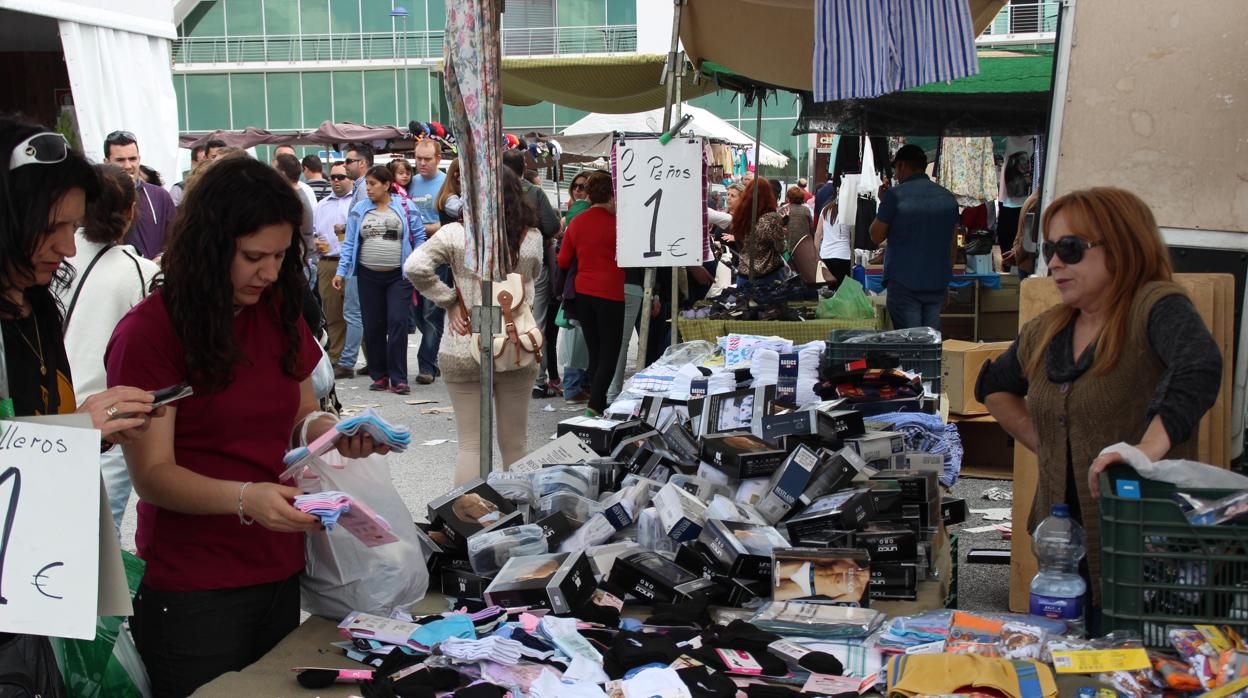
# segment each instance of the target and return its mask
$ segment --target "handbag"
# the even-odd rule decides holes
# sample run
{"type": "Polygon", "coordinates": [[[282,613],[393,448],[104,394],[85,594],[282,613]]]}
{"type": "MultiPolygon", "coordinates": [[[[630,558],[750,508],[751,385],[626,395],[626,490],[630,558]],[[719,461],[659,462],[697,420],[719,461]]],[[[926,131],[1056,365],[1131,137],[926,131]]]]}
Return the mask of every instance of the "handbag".
{"type": "Polygon", "coordinates": [[[995,235],[992,231],[984,229],[971,230],[965,235],[963,243],[963,249],[966,255],[982,255],[991,254],[994,246],[996,242],[995,235]]]}
{"type": "MultiPolygon", "coordinates": [[[[512,272],[501,282],[494,282],[490,304],[499,308],[502,316],[501,333],[493,336],[492,357],[495,371],[503,372],[521,369],[540,361],[544,337],[525,299],[525,280],[522,274],[512,272]]],[[[472,339],[474,348],[480,348],[480,334],[473,332],[472,339]]],[[[481,358],[478,349],[471,354],[480,362],[481,358]]],[[[459,293],[461,306],[463,294],[459,293]]]]}

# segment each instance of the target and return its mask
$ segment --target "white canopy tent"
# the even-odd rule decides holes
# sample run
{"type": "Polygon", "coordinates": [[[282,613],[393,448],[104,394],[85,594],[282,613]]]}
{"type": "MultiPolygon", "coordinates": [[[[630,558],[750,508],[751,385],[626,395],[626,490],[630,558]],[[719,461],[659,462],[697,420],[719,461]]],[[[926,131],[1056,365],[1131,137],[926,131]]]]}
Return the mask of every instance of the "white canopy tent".
{"type": "MultiPolygon", "coordinates": [[[[589,114],[567,128],[558,138],[563,139],[568,136],[590,136],[615,133],[638,134],[660,134],[664,109],[658,109],[632,114],[589,114]]],[[[683,104],[682,114],[690,115],[694,118],[681,132],[743,146],[752,146],[754,141],[752,136],[730,124],[707,110],[683,104]]],[[[761,165],[779,168],[786,167],[789,161],[788,157],[764,144],[759,144],[761,165]]],[[[610,138],[602,138],[608,150],[600,155],[606,156],[609,152],[610,138]]],[[[568,146],[566,140],[560,140],[561,144],[568,146]]]]}

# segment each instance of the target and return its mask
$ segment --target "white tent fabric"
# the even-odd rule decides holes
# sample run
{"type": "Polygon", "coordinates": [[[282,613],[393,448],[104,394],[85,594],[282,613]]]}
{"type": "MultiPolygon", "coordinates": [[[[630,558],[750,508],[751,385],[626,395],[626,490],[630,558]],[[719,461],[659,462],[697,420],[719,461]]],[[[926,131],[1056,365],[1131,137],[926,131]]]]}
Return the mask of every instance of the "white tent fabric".
{"type": "MultiPolygon", "coordinates": [[[[658,134],[662,130],[663,108],[630,114],[589,114],[565,129],[562,135],[583,135],[611,133],[658,134]]],[[[684,105],[681,113],[692,115],[693,119],[682,132],[739,145],[753,145],[753,136],[737,128],[705,109],[684,105]]],[[[763,165],[780,168],[788,166],[789,158],[764,144],[760,144],[760,156],[763,165]]]]}
{"type": "Polygon", "coordinates": [[[170,43],[167,39],[98,26],[62,20],[59,27],[83,148],[88,158],[100,162],[104,161],[103,142],[106,135],[115,130],[131,131],[139,143],[142,163],[161,173],[168,184],[182,179],[178,164],[178,113],[170,66],[170,43]]]}

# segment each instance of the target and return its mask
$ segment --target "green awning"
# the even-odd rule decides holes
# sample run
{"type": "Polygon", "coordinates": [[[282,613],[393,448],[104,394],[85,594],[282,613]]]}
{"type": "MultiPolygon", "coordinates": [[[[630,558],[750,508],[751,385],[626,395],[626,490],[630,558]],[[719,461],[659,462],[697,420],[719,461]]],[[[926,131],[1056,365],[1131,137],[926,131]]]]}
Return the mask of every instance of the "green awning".
{"type": "Polygon", "coordinates": [[[1049,91],[1054,57],[1050,54],[1029,54],[1013,53],[1005,54],[999,51],[981,51],[979,57],[980,73],[949,82],[932,83],[909,89],[904,93],[949,94],[984,93],[1032,93],[1049,91]]]}
{"type": "MultiPolygon", "coordinates": [[[[503,83],[502,96],[505,105],[526,106],[547,102],[590,112],[618,114],[636,113],[664,106],[666,102],[666,88],[659,82],[667,56],[662,54],[631,54],[623,55],[546,58],[504,58],[502,62],[503,83]]],[[[716,90],[712,80],[694,85],[693,70],[689,70],[681,84],[681,100],[689,100],[716,90]]]]}

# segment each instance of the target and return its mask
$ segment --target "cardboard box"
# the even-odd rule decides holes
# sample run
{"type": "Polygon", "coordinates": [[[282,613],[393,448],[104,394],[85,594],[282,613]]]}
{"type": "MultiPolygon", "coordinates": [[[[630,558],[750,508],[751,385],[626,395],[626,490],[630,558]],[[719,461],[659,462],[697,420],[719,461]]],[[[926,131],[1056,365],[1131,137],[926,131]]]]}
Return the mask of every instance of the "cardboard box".
{"type": "Polygon", "coordinates": [[[549,464],[572,464],[581,463],[597,457],[596,453],[586,444],[573,434],[566,434],[538,449],[508,467],[511,472],[524,472],[539,468],[549,464]]]}
{"type": "Polygon", "coordinates": [[[909,451],[905,453],[906,463],[904,468],[919,471],[930,471],[936,473],[938,477],[944,473],[944,456],[940,454],[921,452],[909,451]]]}
{"type": "Polygon", "coordinates": [[[770,476],[781,464],[788,454],[785,450],[774,448],[761,439],[748,434],[733,434],[709,436],[702,438],[702,460],[732,477],[738,479],[758,478],[770,476]]]}
{"type": "Polygon", "coordinates": [[[498,523],[516,511],[514,505],[481,479],[477,478],[455,488],[444,495],[430,502],[428,506],[430,519],[438,518],[444,522],[444,532],[453,546],[464,547],[469,537],[487,527],[498,523]]]}
{"type": "Polygon", "coordinates": [[[549,550],[557,550],[559,545],[572,534],[577,527],[563,512],[557,511],[533,523],[543,528],[549,550]]]}
{"type": "Polygon", "coordinates": [[[706,505],[675,484],[669,483],[659,490],[652,502],[657,511],[662,527],[669,537],[678,542],[693,540],[698,538],[705,524],[706,505]]]}
{"type": "Polygon", "coordinates": [[[741,433],[761,433],[761,420],[771,407],[776,395],[776,385],[755,387],[707,396],[704,400],[699,416],[701,427],[694,432],[704,437],[718,434],[741,433]],[[747,401],[751,404],[748,414],[743,408],[747,401]]]}
{"type": "Polygon", "coordinates": [[[871,598],[913,598],[917,587],[918,575],[917,564],[911,563],[872,563],[870,573],[870,580],[871,598]]]}
{"type": "Polygon", "coordinates": [[[648,427],[640,420],[616,421],[608,419],[579,416],[566,419],[558,424],[556,432],[559,437],[569,433],[574,434],[600,456],[608,456],[623,439],[646,431],[648,427]]]}
{"type": "Polygon", "coordinates": [[[772,568],[772,552],[776,547],[787,548],[789,544],[774,527],[716,520],[711,519],[703,530],[699,540],[712,555],[722,573],[728,577],[753,580],[770,579],[772,568]]]}
{"type": "Polygon", "coordinates": [[[596,579],[604,579],[608,576],[617,558],[622,555],[643,550],[636,542],[630,540],[589,547],[586,552],[596,579]]]}
{"type": "Polygon", "coordinates": [[[887,459],[896,454],[904,453],[905,449],[904,440],[904,435],[898,432],[886,431],[869,431],[862,435],[845,439],[845,445],[853,449],[866,462],[883,459],[887,459]]]}
{"type": "Polygon", "coordinates": [[[941,514],[942,520],[945,526],[949,526],[963,523],[967,520],[968,514],[968,507],[966,501],[961,498],[948,497],[950,498],[942,498],[941,505],[941,514]]]}
{"type": "Polygon", "coordinates": [[[791,541],[795,539],[806,539],[828,534],[835,531],[858,530],[874,515],[874,507],[868,490],[860,489],[836,493],[822,497],[784,523],[791,541]]]}
{"type": "Polygon", "coordinates": [[[799,498],[809,484],[814,471],[820,461],[816,452],[803,445],[798,445],[773,474],[762,497],[755,507],[758,512],[770,524],[776,524],[793,509],[799,498]]]}
{"type": "Polygon", "coordinates": [[[556,613],[570,613],[589,600],[596,586],[589,560],[583,551],[568,553],[558,553],[511,558],[485,590],[485,601],[491,604],[506,607],[528,606],[549,608],[556,613]]]}
{"type": "Polygon", "coordinates": [[[868,484],[873,510],[872,520],[881,521],[900,521],[903,515],[903,499],[900,484],[893,480],[878,480],[872,479],[868,484]]]}
{"type": "Polygon", "coordinates": [[[854,534],[854,547],[869,553],[873,571],[878,563],[915,562],[918,552],[918,537],[912,529],[883,524],[872,524],[854,534]]]}
{"type": "Polygon", "coordinates": [[[939,499],[938,477],[935,472],[925,471],[899,470],[891,470],[874,474],[870,479],[874,481],[880,481],[895,480],[900,486],[903,502],[908,503],[924,503],[939,499]]]}
{"type": "Polygon", "coordinates": [[[977,379],[982,368],[985,363],[998,357],[1010,347],[1011,342],[998,342],[982,344],[957,340],[947,340],[943,343],[942,358],[942,387],[947,397],[950,413],[966,415],[988,414],[988,410],[984,405],[975,399],[974,390],[977,379]]]}
{"type": "Polygon", "coordinates": [[[789,548],[773,551],[773,576],[772,599],[778,601],[805,599],[816,599],[837,605],[869,607],[870,565],[868,555],[861,550],[837,549],[789,548]]]}
{"type": "Polygon", "coordinates": [[[476,599],[483,600],[485,591],[493,579],[477,575],[471,571],[454,567],[444,567],[440,570],[441,592],[448,597],[476,599]]]}
{"type": "Polygon", "coordinates": [[[714,593],[715,583],[683,568],[659,554],[651,551],[641,551],[624,555],[617,558],[607,579],[610,584],[625,593],[631,594],[644,602],[661,603],[683,602],[706,598],[714,593]]]}
{"type": "Polygon", "coordinates": [[[979,338],[984,341],[1012,341],[1017,337],[1020,327],[1020,314],[1016,312],[981,312],[979,322],[979,338]]]}
{"type": "Polygon", "coordinates": [[[998,479],[1013,479],[1015,442],[991,416],[985,416],[969,418],[954,418],[951,414],[950,421],[956,424],[964,450],[961,474],[968,477],[982,477],[998,479]]]}
{"type": "Polygon", "coordinates": [[[865,468],[866,464],[853,449],[846,447],[834,453],[822,448],[820,462],[816,468],[806,488],[799,498],[800,506],[807,506],[820,497],[849,487],[854,478],[865,468]]]}
{"type": "Polygon", "coordinates": [[[825,548],[854,548],[854,531],[839,530],[828,530],[794,534],[786,529],[789,534],[790,544],[794,547],[825,548]]]}

